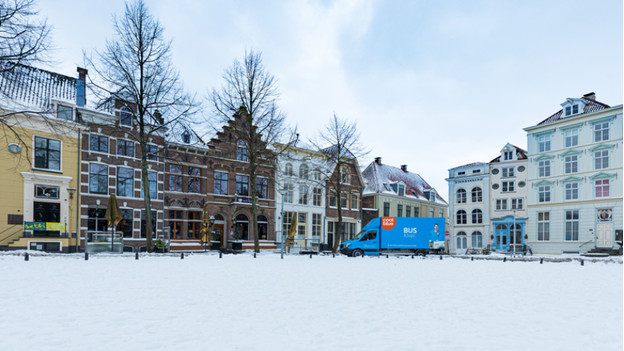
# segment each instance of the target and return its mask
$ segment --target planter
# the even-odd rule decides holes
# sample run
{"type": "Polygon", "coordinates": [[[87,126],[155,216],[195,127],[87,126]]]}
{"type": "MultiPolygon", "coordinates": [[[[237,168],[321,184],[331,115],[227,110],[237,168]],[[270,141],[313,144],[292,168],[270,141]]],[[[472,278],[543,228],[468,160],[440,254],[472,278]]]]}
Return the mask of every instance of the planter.
{"type": "Polygon", "coordinates": [[[210,246],[210,250],[219,250],[221,246],[220,242],[211,242],[210,246]]]}
{"type": "Polygon", "coordinates": [[[232,249],[235,251],[241,251],[242,249],[242,242],[232,242],[232,249]]]}

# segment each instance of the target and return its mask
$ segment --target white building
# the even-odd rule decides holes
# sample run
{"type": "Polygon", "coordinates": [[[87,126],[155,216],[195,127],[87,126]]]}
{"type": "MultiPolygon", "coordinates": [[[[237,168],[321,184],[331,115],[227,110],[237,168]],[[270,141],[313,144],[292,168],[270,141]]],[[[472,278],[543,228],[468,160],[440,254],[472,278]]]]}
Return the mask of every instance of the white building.
{"type": "Polygon", "coordinates": [[[611,107],[596,100],[594,92],[579,98],[569,98],[561,104],[561,110],[534,126],[525,128],[529,155],[528,168],[528,213],[527,242],[534,253],[557,254],[572,252],[585,252],[595,249],[618,249],[613,236],[622,229],[622,105],[611,107]]]}
{"type": "Polygon", "coordinates": [[[477,162],[449,169],[449,178],[446,179],[449,184],[449,216],[450,252],[456,254],[464,254],[468,248],[482,249],[491,243],[488,233],[490,233],[489,206],[489,163],[477,162]]]}
{"type": "Polygon", "coordinates": [[[501,149],[499,156],[490,162],[490,199],[489,197],[491,228],[492,232],[488,234],[492,240],[492,250],[499,251],[512,251],[521,252],[525,243],[527,220],[527,209],[526,205],[527,197],[527,151],[508,143],[501,149]]]}

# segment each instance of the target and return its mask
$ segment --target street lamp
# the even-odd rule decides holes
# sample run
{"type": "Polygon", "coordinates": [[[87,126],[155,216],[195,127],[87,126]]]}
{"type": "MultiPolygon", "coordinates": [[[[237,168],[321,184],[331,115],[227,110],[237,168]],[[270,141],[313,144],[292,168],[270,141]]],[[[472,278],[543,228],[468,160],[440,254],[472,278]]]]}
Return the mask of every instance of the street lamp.
{"type": "Polygon", "coordinates": [[[513,212],[513,218],[512,237],[512,242],[513,246],[512,251],[512,257],[516,256],[515,255],[515,243],[517,234],[516,231],[515,216],[516,218],[516,209],[514,209],[513,212]]]}
{"type": "Polygon", "coordinates": [[[283,260],[284,246],[283,234],[284,222],[284,216],[283,218],[284,210],[283,212],[284,204],[284,198],[288,192],[288,191],[285,187],[281,187],[278,191],[281,196],[281,211],[280,215],[281,221],[281,228],[280,233],[281,233],[280,237],[281,245],[281,257],[283,260]]]}
{"type": "Polygon", "coordinates": [[[211,215],[209,218],[209,237],[211,245],[211,251],[212,249],[212,241],[213,229],[212,229],[215,222],[215,217],[211,215]]]}

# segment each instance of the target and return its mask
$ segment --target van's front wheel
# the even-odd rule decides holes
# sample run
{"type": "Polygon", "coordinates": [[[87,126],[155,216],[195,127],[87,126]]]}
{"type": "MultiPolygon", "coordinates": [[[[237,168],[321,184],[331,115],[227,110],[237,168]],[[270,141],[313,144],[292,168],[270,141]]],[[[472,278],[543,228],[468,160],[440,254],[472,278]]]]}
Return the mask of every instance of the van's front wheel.
{"type": "Polygon", "coordinates": [[[351,256],[354,257],[360,257],[364,255],[362,254],[364,254],[362,250],[358,249],[357,249],[353,251],[351,256]]]}

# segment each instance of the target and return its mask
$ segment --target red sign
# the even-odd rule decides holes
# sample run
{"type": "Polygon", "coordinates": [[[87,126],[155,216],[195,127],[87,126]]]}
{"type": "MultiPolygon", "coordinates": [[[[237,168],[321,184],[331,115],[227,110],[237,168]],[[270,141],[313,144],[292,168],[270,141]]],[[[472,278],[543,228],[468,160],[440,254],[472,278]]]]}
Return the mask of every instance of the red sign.
{"type": "Polygon", "coordinates": [[[449,231],[445,231],[445,236],[449,236],[450,235],[449,231]]]}
{"type": "Polygon", "coordinates": [[[382,228],[386,230],[390,230],[394,228],[396,224],[396,218],[392,217],[382,217],[381,224],[382,228]]]}

